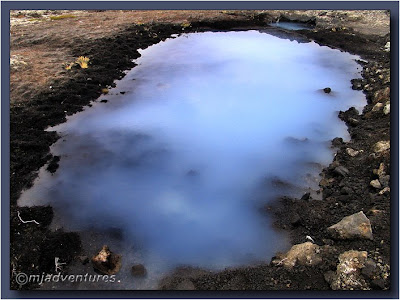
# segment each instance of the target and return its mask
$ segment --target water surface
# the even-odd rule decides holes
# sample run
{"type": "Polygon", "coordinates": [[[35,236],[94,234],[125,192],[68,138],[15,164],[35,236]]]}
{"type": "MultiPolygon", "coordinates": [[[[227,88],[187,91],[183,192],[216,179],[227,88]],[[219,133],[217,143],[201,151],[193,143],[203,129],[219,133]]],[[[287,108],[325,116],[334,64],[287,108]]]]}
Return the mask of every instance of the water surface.
{"type": "MultiPolygon", "coordinates": [[[[69,118],[67,122],[49,130],[57,130],[62,137],[52,148],[52,154],[61,156],[60,167],[53,176],[42,170],[33,187],[21,196],[18,205],[51,204],[56,211],[55,226],[83,232],[105,232],[104,237],[97,237],[91,246],[96,249],[107,243],[115,251],[123,254],[124,267],[119,276],[125,280],[124,288],[138,287],[129,277],[129,267],[135,263],[143,263],[148,269],[150,278],[179,265],[191,265],[214,270],[251,263],[267,262],[278,251],[286,250],[289,245],[284,234],[273,230],[270,217],[264,214],[261,207],[279,195],[288,194],[299,197],[309,187],[318,188],[318,172],[334,158],[329,141],[336,136],[349,137],[345,126],[337,117],[337,113],[352,106],[361,107],[366,103],[362,92],[352,90],[350,80],[360,76],[355,56],[312,43],[298,43],[255,31],[240,32],[194,33],[172,38],[141,51],[142,56],[135,62],[139,64],[124,77],[110,93],[99,98],[97,102],[106,98],[108,103],[99,103],[69,118]],[[321,90],[329,86],[333,91],[328,95],[321,90]]],[[[149,288],[144,282],[139,288],[149,288]]]]}

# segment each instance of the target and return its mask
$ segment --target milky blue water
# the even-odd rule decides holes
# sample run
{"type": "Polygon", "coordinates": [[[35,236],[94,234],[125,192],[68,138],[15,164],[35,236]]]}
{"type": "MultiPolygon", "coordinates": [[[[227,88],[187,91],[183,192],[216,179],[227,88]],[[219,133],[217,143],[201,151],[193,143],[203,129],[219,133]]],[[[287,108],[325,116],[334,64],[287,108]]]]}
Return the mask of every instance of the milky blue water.
{"type": "Polygon", "coordinates": [[[314,28],[314,26],[310,24],[303,23],[297,22],[276,22],[268,24],[273,27],[277,27],[282,28],[288,30],[309,30],[313,28],[314,28]]]}
{"type": "MultiPolygon", "coordinates": [[[[42,170],[33,187],[21,196],[19,205],[50,204],[55,208],[57,225],[76,231],[121,229],[123,243],[111,249],[123,254],[125,264],[121,274],[126,274],[133,263],[144,263],[150,275],[184,264],[214,269],[268,261],[276,252],[286,250],[289,246],[286,235],[273,229],[271,218],[261,208],[279,195],[288,194],[299,197],[310,187],[318,189],[318,172],[334,158],[329,141],[338,135],[348,139],[346,127],[337,117],[338,110],[366,105],[362,92],[352,90],[350,80],[360,76],[355,56],[313,43],[298,43],[256,31],[183,34],[142,50],[137,65],[110,92],[97,100],[107,99],[108,103],[98,103],[69,118],[67,122],[48,130],[56,130],[62,137],[52,148],[53,154],[61,157],[59,170],[53,175],[42,170]],[[329,95],[322,91],[325,86],[333,89],[329,95]]],[[[113,244],[106,236],[92,247],[99,250],[103,244],[113,244]]]]}

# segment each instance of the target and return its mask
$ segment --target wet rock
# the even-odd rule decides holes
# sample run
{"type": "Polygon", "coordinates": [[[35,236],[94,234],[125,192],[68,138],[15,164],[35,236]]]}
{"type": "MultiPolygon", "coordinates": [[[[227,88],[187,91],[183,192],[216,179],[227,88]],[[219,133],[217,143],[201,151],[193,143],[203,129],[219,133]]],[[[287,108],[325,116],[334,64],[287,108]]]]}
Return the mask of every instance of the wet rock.
{"type": "Polygon", "coordinates": [[[305,243],[294,245],[286,254],[280,255],[273,259],[272,264],[275,265],[282,265],[287,268],[293,268],[296,264],[301,265],[305,265],[309,266],[316,265],[322,262],[321,248],[317,245],[310,242],[305,242],[305,243]]]}
{"type": "Polygon", "coordinates": [[[358,213],[345,217],[339,222],[331,226],[327,229],[333,238],[340,239],[373,239],[371,225],[369,220],[362,211],[358,212],[358,213]]]}
{"type": "Polygon", "coordinates": [[[354,157],[361,153],[362,152],[363,152],[362,150],[358,151],[351,148],[346,148],[346,152],[349,156],[354,157]]]}
{"type": "Polygon", "coordinates": [[[103,103],[107,103],[109,101],[105,99],[104,99],[99,102],[103,103]]]}
{"type": "Polygon", "coordinates": [[[188,279],[185,279],[179,283],[176,287],[176,290],[195,290],[195,287],[192,281],[188,279]]]}
{"type": "Polygon", "coordinates": [[[301,198],[301,200],[309,200],[310,198],[310,192],[308,192],[304,194],[301,198]]]}
{"type": "Polygon", "coordinates": [[[349,170],[346,168],[342,166],[337,166],[339,167],[336,167],[333,171],[334,174],[345,177],[346,176],[349,174],[349,170]]]}
{"type": "Polygon", "coordinates": [[[373,147],[373,151],[376,153],[382,152],[390,149],[390,141],[380,141],[376,143],[375,143],[373,147]]]}
{"type": "Polygon", "coordinates": [[[365,263],[367,259],[367,251],[359,251],[351,250],[343,253],[339,256],[339,263],[337,267],[336,273],[329,278],[329,276],[327,276],[330,281],[330,285],[333,290],[351,290],[355,289],[359,290],[368,289],[368,284],[361,275],[361,269],[365,267],[365,263]]]}
{"type": "Polygon", "coordinates": [[[120,270],[121,266],[121,256],[110,251],[108,246],[104,245],[97,255],[93,256],[91,260],[94,268],[97,271],[102,274],[108,275],[112,275],[117,273],[120,270]]]}
{"type": "Polygon", "coordinates": [[[372,180],[370,183],[371,186],[377,189],[380,189],[382,187],[381,184],[378,179],[374,179],[376,180],[372,180]]]}
{"type": "Polygon", "coordinates": [[[390,103],[388,103],[384,106],[383,113],[386,115],[390,113],[390,103]]]}
{"type": "Polygon", "coordinates": [[[331,88],[327,87],[323,89],[324,92],[328,94],[331,93],[331,88]]]}
{"type": "Polygon", "coordinates": [[[132,266],[131,271],[132,276],[137,277],[141,277],[146,275],[147,273],[147,271],[143,264],[137,264],[132,266]]]}

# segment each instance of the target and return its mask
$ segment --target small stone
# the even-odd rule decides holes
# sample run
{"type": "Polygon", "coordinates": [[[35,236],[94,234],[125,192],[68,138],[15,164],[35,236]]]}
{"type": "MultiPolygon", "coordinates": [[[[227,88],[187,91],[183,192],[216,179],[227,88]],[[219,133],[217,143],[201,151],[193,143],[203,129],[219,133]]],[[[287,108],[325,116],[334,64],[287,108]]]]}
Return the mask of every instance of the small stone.
{"type": "Polygon", "coordinates": [[[359,120],[358,120],[354,118],[350,118],[349,117],[348,122],[351,126],[357,126],[359,124],[359,120]]]}
{"type": "Polygon", "coordinates": [[[376,180],[372,180],[370,183],[371,186],[377,189],[380,189],[382,187],[381,184],[378,179],[374,179],[376,180]]]}
{"type": "Polygon", "coordinates": [[[384,106],[382,103],[378,102],[379,103],[376,103],[372,109],[372,112],[376,112],[381,110],[384,106]]]}
{"type": "Polygon", "coordinates": [[[384,106],[383,113],[386,115],[390,113],[390,103],[388,103],[384,106]]]}
{"type": "Polygon", "coordinates": [[[120,269],[122,264],[121,261],[121,256],[110,251],[108,246],[104,245],[97,255],[93,256],[92,259],[93,268],[101,274],[110,275],[116,274],[120,269]]]}
{"type": "Polygon", "coordinates": [[[374,169],[373,172],[376,176],[377,174],[379,178],[380,177],[384,175],[386,175],[385,168],[386,170],[384,163],[380,163],[379,167],[378,169],[374,169]]]}
{"type": "Polygon", "coordinates": [[[147,273],[147,271],[143,264],[137,264],[132,266],[131,271],[132,276],[139,277],[145,276],[147,273]]]}
{"type": "Polygon", "coordinates": [[[375,143],[373,147],[373,151],[377,153],[385,151],[390,149],[390,141],[380,141],[376,143],[375,143]]]}
{"type": "Polygon", "coordinates": [[[331,235],[333,237],[339,239],[354,239],[358,238],[363,239],[368,239],[373,240],[371,225],[369,220],[362,211],[358,212],[358,213],[345,217],[339,222],[329,227],[327,230],[331,235]]]}
{"type": "Polygon", "coordinates": [[[376,263],[371,259],[367,259],[365,263],[365,265],[363,269],[361,270],[361,274],[368,278],[372,279],[373,278],[375,273],[376,273],[377,267],[376,263]]]}
{"type": "Polygon", "coordinates": [[[346,148],[346,152],[349,156],[353,157],[357,156],[360,152],[360,151],[355,150],[351,148],[346,148]]]}
{"type": "Polygon", "coordinates": [[[385,89],[378,90],[374,95],[373,102],[374,104],[380,102],[385,103],[385,102],[390,100],[390,87],[386,87],[385,89]]]}
{"type": "Polygon", "coordinates": [[[390,188],[388,187],[386,187],[380,191],[379,194],[380,195],[382,195],[386,193],[390,193],[390,188]]]}
{"type": "Polygon", "coordinates": [[[335,168],[333,172],[334,174],[339,175],[344,177],[348,175],[349,174],[349,170],[346,168],[342,166],[339,166],[335,168]]]}
{"type": "Polygon", "coordinates": [[[105,99],[104,99],[99,102],[103,103],[107,103],[109,101],[105,99]]]}
{"type": "Polygon", "coordinates": [[[333,246],[334,245],[334,241],[330,239],[322,239],[322,242],[326,245],[333,246]]]}
{"type": "Polygon", "coordinates": [[[379,278],[377,279],[375,279],[371,281],[371,286],[373,289],[377,289],[381,290],[385,289],[385,284],[383,279],[379,278]]]}
{"type": "Polygon", "coordinates": [[[387,42],[384,47],[384,49],[386,52],[390,52],[390,42],[387,42]]]}
{"type": "Polygon", "coordinates": [[[390,182],[390,175],[383,175],[379,177],[379,181],[383,187],[388,187],[390,182]]]}
{"type": "Polygon", "coordinates": [[[323,89],[324,92],[328,94],[331,92],[331,88],[327,87],[323,89]]]}

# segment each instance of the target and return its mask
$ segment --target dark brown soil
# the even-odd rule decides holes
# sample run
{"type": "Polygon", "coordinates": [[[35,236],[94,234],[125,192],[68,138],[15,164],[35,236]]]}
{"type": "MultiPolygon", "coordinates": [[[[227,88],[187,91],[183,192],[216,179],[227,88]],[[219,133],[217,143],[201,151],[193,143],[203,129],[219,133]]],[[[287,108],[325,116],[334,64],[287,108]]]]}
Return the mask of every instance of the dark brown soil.
{"type": "MultiPolygon", "coordinates": [[[[304,242],[308,234],[320,245],[328,244],[332,246],[323,263],[315,267],[296,266],[292,271],[268,264],[227,270],[215,273],[179,269],[161,283],[160,289],[174,289],[185,279],[189,279],[197,290],[326,290],[331,289],[323,277],[325,272],[336,269],[339,254],[350,249],[368,251],[368,256],[384,265],[390,265],[390,193],[381,195],[368,184],[374,177],[373,170],[378,168],[380,163],[384,161],[390,175],[390,150],[374,155],[371,147],[378,141],[390,139],[390,115],[370,111],[377,100],[376,92],[390,86],[390,54],[382,49],[390,39],[388,34],[366,34],[356,30],[333,26],[327,20],[321,28],[317,26],[315,31],[301,31],[295,34],[271,29],[271,33],[292,39],[305,40],[309,39],[359,55],[369,61],[363,65],[363,80],[359,85],[366,93],[368,104],[360,116],[351,111],[340,113],[340,117],[348,124],[352,140],[347,143],[335,141],[338,152],[333,163],[323,171],[323,177],[329,184],[321,185],[323,201],[282,198],[264,208],[266,212],[275,216],[275,227],[289,231],[293,245],[304,242]],[[344,217],[363,210],[371,221],[374,240],[353,240],[341,241],[330,239],[325,229],[344,217]],[[339,165],[349,169],[348,175],[344,177],[338,175],[332,170],[339,165]],[[348,147],[365,151],[356,157],[351,157],[345,152],[348,147]]],[[[23,100],[23,90],[15,94],[15,101],[11,100],[10,114],[11,230],[11,289],[34,289],[34,285],[19,286],[12,277],[19,272],[34,273],[51,272],[54,267],[54,256],[59,257],[62,262],[70,262],[80,254],[80,241],[77,234],[60,231],[52,232],[48,228],[53,216],[52,207],[19,207],[15,204],[22,190],[31,186],[39,168],[48,163],[49,172],[56,172],[59,158],[49,154],[49,148],[58,138],[56,133],[43,131],[46,127],[65,122],[65,116],[81,111],[82,107],[100,96],[103,88],[113,85],[113,80],[124,77],[123,71],[134,67],[132,60],[139,56],[138,49],[157,43],[175,33],[209,30],[226,30],[260,28],[265,29],[268,23],[281,15],[274,12],[231,12],[208,18],[203,16],[192,19],[188,26],[173,20],[167,23],[151,22],[144,24],[124,24],[123,28],[100,37],[81,38],[73,43],[62,43],[71,57],[86,56],[90,58],[90,67],[86,69],[61,70],[51,82],[51,87],[38,87],[36,91],[29,94],[29,101],[23,100]],[[23,220],[36,220],[39,224],[21,222],[17,212],[23,220]]],[[[54,50],[50,36],[23,41],[16,39],[11,44],[16,49],[41,46],[54,50]]],[[[390,277],[382,273],[383,286],[368,282],[371,289],[391,289],[390,277]]],[[[311,17],[300,14],[306,22],[311,17]]],[[[290,12],[287,17],[294,18],[290,12]]]]}

